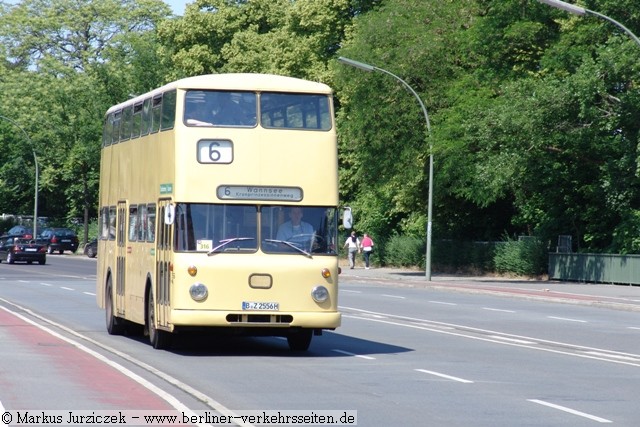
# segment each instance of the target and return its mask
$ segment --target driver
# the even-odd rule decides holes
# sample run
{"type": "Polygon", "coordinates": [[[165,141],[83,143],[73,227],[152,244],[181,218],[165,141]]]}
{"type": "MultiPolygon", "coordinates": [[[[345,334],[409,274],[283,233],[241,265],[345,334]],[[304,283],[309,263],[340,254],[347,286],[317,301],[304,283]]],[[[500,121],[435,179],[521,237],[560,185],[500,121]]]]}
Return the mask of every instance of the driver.
{"type": "Polygon", "coordinates": [[[302,221],[303,211],[301,207],[292,207],[289,211],[289,216],[290,220],[285,222],[279,226],[276,238],[278,240],[289,241],[298,236],[304,239],[310,239],[314,233],[314,229],[309,223],[302,221]]]}

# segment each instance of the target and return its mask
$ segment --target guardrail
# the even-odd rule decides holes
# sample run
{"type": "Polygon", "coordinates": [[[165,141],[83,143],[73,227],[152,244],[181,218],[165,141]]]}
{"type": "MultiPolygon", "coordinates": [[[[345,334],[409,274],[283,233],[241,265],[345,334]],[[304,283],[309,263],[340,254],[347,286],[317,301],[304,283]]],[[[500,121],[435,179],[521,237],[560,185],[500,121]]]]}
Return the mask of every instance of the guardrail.
{"type": "Polygon", "coordinates": [[[549,279],[567,281],[575,281],[587,283],[604,283],[619,284],[640,285],[640,255],[599,254],[585,253],[549,253],[549,279]]]}

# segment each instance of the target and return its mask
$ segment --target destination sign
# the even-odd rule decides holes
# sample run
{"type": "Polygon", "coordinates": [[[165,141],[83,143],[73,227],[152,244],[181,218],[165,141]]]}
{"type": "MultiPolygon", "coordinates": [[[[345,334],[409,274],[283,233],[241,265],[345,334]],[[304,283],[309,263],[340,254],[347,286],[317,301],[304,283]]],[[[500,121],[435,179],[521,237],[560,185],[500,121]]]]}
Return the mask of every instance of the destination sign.
{"type": "Polygon", "coordinates": [[[285,187],[263,186],[246,186],[224,185],[217,188],[217,196],[219,199],[232,200],[258,200],[281,201],[301,201],[303,197],[302,189],[298,187],[285,187]]]}

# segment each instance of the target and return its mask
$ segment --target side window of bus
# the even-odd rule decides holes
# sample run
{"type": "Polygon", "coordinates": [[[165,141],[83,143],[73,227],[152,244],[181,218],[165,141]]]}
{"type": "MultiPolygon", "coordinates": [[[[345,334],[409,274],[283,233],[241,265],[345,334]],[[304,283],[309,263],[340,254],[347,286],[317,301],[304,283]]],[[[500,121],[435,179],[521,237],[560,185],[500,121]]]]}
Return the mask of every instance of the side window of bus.
{"type": "Polygon", "coordinates": [[[141,132],[141,137],[149,134],[151,130],[152,121],[151,108],[151,99],[147,97],[144,101],[142,108],[141,132]]]}
{"type": "Polygon", "coordinates": [[[120,141],[125,141],[130,139],[132,124],[132,107],[128,106],[123,109],[122,117],[122,121],[120,127],[120,141]]]}
{"type": "Polygon", "coordinates": [[[115,206],[111,206],[110,208],[109,206],[108,225],[109,229],[108,230],[108,236],[109,240],[115,240],[116,234],[116,208],[115,206]]]}
{"type": "Polygon", "coordinates": [[[119,142],[119,137],[121,118],[122,114],[121,110],[113,113],[113,129],[111,134],[112,136],[112,144],[115,144],[119,142]]]}
{"type": "Polygon", "coordinates": [[[146,240],[149,242],[155,242],[155,233],[156,211],[156,205],[148,205],[147,210],[147,216],[145,224],[146,224],[146,240]]]}
{"type": "Polygon", "coordinates": [[[132,139],[139,138],[141,134],[142,116],[142,111],[143,103],[138,103],[133,106],[133,116],[131,136],[132,139]]]}
{"type": "Polygon", "coordinates": [[[158,95],[153,98],[152,103],[152,123],[151,132],[154,133],[158,132],[160,128],[160,124],[162,103],[162,95],[158,95]]]}
{"type": "Polygon", "coordinates": [[[101,210],[100,221],[100,238],[105,240],[108,239],[109,235],[109,208],[104,206],[101,210]]]}
{"type": "Polygon", "coordinates": [[[111,145],[112,138],[113,124],[112,125],[113,117],[113,112],[106,117],[105,118],[103,129],[102,147],[105,147],[111,145]]]}
{"type": "Polygon", "coordinates": [[[176,91],[174,90],[164,93],[163,97],[162,108],[162,113],[161,130],[173,129],[175,122],[176,98],[176,91]]]}
{"type": "Polygon", "coordinates": [[[137,241],[137,237],[138,235],[137,231],[138,227],[138,207],[134,205],[129,207],[129,225],[128,240],[134,242],[132,241],[137,241]]]}
{"type": "Polygon", "coordinates": [[[146,239],[147,219],[147,205],[138,205],[138,215],[137,240],[143,243],[146,239]]]}

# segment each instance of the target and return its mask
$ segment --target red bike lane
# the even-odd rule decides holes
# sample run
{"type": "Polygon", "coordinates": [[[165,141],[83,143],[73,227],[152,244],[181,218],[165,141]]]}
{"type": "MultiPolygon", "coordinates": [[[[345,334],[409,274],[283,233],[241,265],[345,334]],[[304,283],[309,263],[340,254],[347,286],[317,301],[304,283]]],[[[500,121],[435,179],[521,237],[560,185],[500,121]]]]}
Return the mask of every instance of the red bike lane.
{"type": "Polygon", "coordinates": [[[136,380],[136,374],[129,375],[127,369],[120,370],[82,349],[82,345],[55,335],[17,315],[0,308],[0,406],[7,410],[29,409],[34,410],[124,410],[165,411],[176,409],[159,395],[136,380]]]}

